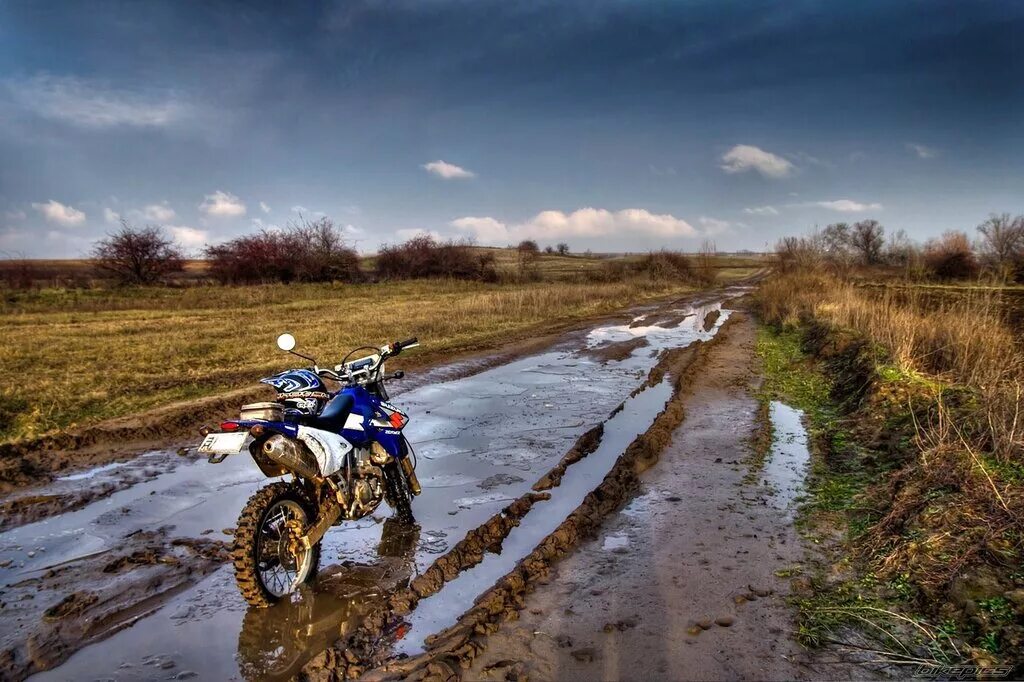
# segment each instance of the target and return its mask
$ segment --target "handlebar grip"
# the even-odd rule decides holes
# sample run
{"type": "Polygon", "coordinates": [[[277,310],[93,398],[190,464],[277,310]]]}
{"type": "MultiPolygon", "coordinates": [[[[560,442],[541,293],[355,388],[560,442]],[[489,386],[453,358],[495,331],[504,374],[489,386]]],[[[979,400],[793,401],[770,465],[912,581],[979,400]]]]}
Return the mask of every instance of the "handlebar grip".
{"type": "Polygon", "coordinates": [[[419,341],[416,337],[411,337],[411,338],[401,341],[397,343],[398,346],[403,347],[415,344],[419,341]]]}

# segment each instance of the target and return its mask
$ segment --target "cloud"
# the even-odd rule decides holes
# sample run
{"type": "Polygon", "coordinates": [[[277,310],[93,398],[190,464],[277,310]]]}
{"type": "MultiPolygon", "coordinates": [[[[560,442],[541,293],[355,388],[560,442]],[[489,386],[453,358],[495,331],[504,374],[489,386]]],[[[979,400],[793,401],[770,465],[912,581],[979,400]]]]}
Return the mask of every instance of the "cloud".
{"type": "Polygon", "coordinates": [[[108,88],[105,83],[68,76],[62,77],[43,74],[27,79],[5,81],[17,104],[41,117],[66,123],[83,128],[101,129],[120,126],[137,127],[165,127],[187,117],[191,108],[172,94],[155,95],[108,88]]]}
{"type": "Polygon", "coordinates": [[[792,163],[786,159],[751,145],[736,145],[721,157],[721,168],[726,172],[732,174],[750,171],[755,171],[768,178],[785,178],[793,171],[794,167],[792,163]]]}
{"type": "Polygon", "coordinates": [[[841,212],[861,212],[882,210],[882,205],[878,203],[864,203],[848,199],[840,199],[836,200],[812,202],[803,205],[823,208],[834,211],[841,212]]]}
{"type": "Polygon", "coordinates": [[[450,223],[453,227],[471,234],[482,242],[507,243],[526,238],[598,237],[640,234],[663,237],[691,237],[697,235],[697,230],[684,220],[668,214],[654,214],[644,209],[632,208],[615,211],[587,207],[568,213],[556,210],[542,211],[524,223],[507,225],[491,217],[478,217],[472,216],[456,219],[450,223]]]}
{"type": "Polygon", "coordinates": [[[699,216],[698,222],[704,230],[705,234],[710,235],[720,234],[726,232],[730,229],[731,225],[729,221],[722,220],[706,216],[699,216]]]}
{"type": "Polygon", "coordinates": [[[55,200],[51,200],[46,203],[32,203],[32,207],[41,214],[44,218],[50,222],[65,226],[75,226],[84,222],[86,218],[85,213],[68,205],[65,205],[55,200]]]}
{"type": "Polygon", "coordinates": [[[152,204],[145,206],[142,210],[137,212],[142,219],[146,221],[158,223],[166,223],[172,220],[176,217],[176,212],[167,204],[169,203],[165,201],[158,204],[152,204]]]}
{"type": "Polygon", "coordinates": [[[442,236],[438,232],[431,230],[429,231],[417,228],[413,229],[406,228],[396,230],[396,236],[402,241],[406,241],[413,238],[426,236],[436,240],[441,240],[442,236]]]}
{"type": "Polygon", "coordinates": [[[266,214],[270,214],[271,210],[270,206],[263,201],[259,201],[259,206],[262,212],[266,214]]]}
{"type": "Polygon", "coordinates": [[[776,207],[769,205],[757,207],[748,207],[743,209],[744,213],[749,215],[764,216],[774,216],[780,214],[776,207]]]}
{"type": "Polygon", "coordinates": [[[207,231],[185,226],[168,226],[167,228],[170,232],[177,243],[187,249],[197,249],[206,245],[209,240],[209,234],[207,231]]]}
{"type": "Polygon", "coordinates": [[[212,194],[206,195],[203,202],[199,206],[200,210],[210,216],[217,217],[236,217],[245,215],[246,211],[246,205],[240,201],[238,197],[232,194],[217,190],[212,194]]]}
{"type": "Polygon", "coordinates": [[[107,223],[115,224],[119,222],[121,218],[120,214],[106,206],[103,211],[104,219],[107,223]]]}
{"type": "Polygon", "coordinates": [[[13,210],[9,211],[6,211],[4,215],[7,220],[15,221],[19,221],[23,220],[27,217],[24,211],[20,210],[13,210]]]}
{"type": "Polygon", "coordinates": [[[477,239],[484,242],[500,242],[507,241],[509,237],[508,228],[502,223],[491,217],[484,217],[468,216],[453,220],[450,224],[457,229],[471,234],[477,239]]]}
{"type": "Polygon", "coordinates": [[[445,179],[467,179],[475,177],[475,173],[467,170],[457,165],[448,163],[442,160],[437,160],[425,164],[421,167],[428,172],[445,179]]]}
{"type": "Polygon", "coordinates": [[[325,217],[326,213],[319,211],[313,211],[301,205],[296,205],[291,207],[291,211],[302,216],[307,216],[315,218],[325,217]]]}
{"type": "Polygon", "coordinates": [[[937,149],[920,144],[914,143],[907,143],[906,145],[907,149],[913,152],[921,159],[931,159],[936,157],[940,153],[937,149]]]}

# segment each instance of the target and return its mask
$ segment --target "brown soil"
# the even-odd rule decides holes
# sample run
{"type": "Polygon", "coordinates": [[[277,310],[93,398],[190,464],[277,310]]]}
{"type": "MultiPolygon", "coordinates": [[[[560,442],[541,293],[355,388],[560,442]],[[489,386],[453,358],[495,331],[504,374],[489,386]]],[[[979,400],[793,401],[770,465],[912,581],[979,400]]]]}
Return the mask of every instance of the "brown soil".
{"type": "Polygon", "coordinates": [[[229,558],[227,545],[219,540],[169,538],[167,528],[156,531],[140,532],[126,537],[118,550],[98,554],[61,564],[4,588],[0,597],[0,680],[20,680],[35,672],[58,665],[83,646],[106,637],[127,626],[218,567],[229,558]]]}

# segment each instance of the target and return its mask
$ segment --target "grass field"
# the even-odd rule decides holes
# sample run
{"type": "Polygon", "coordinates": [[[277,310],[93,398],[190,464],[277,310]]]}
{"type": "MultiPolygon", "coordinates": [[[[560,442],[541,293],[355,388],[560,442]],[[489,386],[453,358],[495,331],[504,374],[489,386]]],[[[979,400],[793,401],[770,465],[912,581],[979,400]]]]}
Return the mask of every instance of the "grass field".
{"type": "Polygon", "coordinates": [[[410,281],[386,284],[160,288],[113,290],[47,290],[10,294],[0,308],[0,367],[4,368],[0,393],[0,439],[12,440],[133,413],[175,401],[209,395],[242,386],[293,363],[275,347],[275,337],[285,330],[297,335],[301,349],[327,362],[336,361],[350,348],[367,343],[376,344],[415,335],[421,339],[423,357],[440,358],[460,350],[484,347],[528,332],[615,310],[647,299],[682,293],[688,288],[682,284],[639,279],[616,283],[575,284],[550,282],[516,285],[442,281],[410,281]]]}

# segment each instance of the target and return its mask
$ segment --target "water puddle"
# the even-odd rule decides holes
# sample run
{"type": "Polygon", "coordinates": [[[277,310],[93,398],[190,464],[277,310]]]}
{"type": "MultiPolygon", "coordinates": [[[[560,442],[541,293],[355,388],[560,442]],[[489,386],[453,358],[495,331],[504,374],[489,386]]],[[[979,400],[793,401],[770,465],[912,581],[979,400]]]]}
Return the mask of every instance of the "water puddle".
{"type": "Polygon", "coordinates": [[[423,651],[425,637],[451,626],[473,603],[474,599],[507,573],[562,523],[565,518],[582,503],[584,497],[600,483],[615,461],[635,438],[647,430],[672,396],[672,384],[668,379],[645,389],[626,401],[623,409],[605,422],[604,432],[600,445],[593,453],[569,467],[559,486],[551,490],[551,500],[535,502],[529,513],[502,541],[500,553],[487,553],[479,564],[462,572],[435,594],[421,601],[407,619],[410,631],[396,648],[396,653],[411,655],[423,651]]]}
{"type": "Polygon", "coordinates": [[[762,473],[762,483],[772,491],[770,501],[775,508],[788,511],[791,518],[795,512],[795,503],[805,491],[805,481],[810,458],[808,435],[804,423],[804,412],[774,400],[769,407],[769,415],[773,429],[773,442],[762,473]]]}

